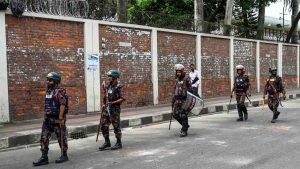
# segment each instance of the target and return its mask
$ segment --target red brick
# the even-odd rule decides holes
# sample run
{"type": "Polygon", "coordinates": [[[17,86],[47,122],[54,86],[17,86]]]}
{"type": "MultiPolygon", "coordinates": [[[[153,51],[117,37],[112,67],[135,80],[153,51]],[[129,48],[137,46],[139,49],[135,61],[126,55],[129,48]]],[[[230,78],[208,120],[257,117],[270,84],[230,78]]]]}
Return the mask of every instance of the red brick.
{"type": "Polygon", "coordinates": [[[10,113],[13,120],[22,120],[42,117],[44,104],[43,102],[46,88],[45,77],[50,71],[55,71],[62,74],[62,87],[66,88],[69,95],[70,109],[70,114],[86,113],[86,99],[84,79],[84,67],[83,56],[77,55],[77,48],[84,48],[83,39],[83,23],[76,23],[64,21],[42,19],[26,17],[18,18],[8,15],[6,17],[7,29],[8,71],[9,97],[10,113]]]}

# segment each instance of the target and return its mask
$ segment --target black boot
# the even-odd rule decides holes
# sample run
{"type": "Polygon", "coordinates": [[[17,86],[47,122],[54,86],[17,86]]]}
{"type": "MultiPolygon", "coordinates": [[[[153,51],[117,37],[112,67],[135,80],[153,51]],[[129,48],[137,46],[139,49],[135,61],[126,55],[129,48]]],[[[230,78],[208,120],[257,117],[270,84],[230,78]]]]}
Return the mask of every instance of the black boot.
{"type": "Polygon", "coordinates": [[[56,161],[55,159],[55,163],[61,163],[65,162],[69,160],[67,154],[67,153],[68,152],[64,151],[60,158],[59,157],[56,161]]]}
{"type": "Polygon", "coordinates": [[[245,106],[243,110],[244,114],[244,119],[245,121],[248,120],[248,115],[246,107],[245,106]]]}
{"type": "Polygon", "coordinates": [[[276,119],[277,119],[280,113],[281,112],[276,111],[274,112],[273,113],[273,117],[271,121],[271,123],[276,123],[276,119]]]}
{"type": "Polygon", "coordinates": [[[119,140],[118,138],[116,143],[112,148],[111,146],[111,150],[123,149],[122,148],[122,143],[120,139],[119,140]]]}
{"type": "Polygon", "coordinates": [[[100,151],[106,150],[107,148],[111,147],[111,144],[109,138],[107,138],[109,137],[105,138],[105,140],[104,144],[100,147],[99,148],[100,151]]]}
{"type": "Polygon", "coordinates": [[[37,166],[46,165],[49,163],[48,160],[48,156],[45,154],[41,156],[37,161],[33,162],[33,166],[37,166]]]}
{"type": "Polygon", "coordinates": [[[244,113],[244,119],[245,121],[248,120],[248,113],[244,113]]]}
{"type": "Polygon", "coordinates": [[[280,114],[281,113],[277,111],[274,115],[273,119],[274,117],[274,119],[278,119],[278,117],[280,114]]]}
{"type": "Polygon", "coordinates": [[[188,135],[187,132],[188,131],[181,131],[180,136],[181,137],[186,137],[188,135]]]}
{"type": "Polygon", "coordinates": [[[244,118],[240,117],[235,121],[243,121],[243,119],[244,118]]]}
{"type": "Polygon", "coordinates": [[[239,119],[238,117],[237,121],[243,121],[243,113],[240,106],[238,106],[238,111],[239,119]]]}
{"type": "Polygon", "coordinates": [[[276,119],[273,118],[271,121],[271,123],[276,123],[276,119]]]}

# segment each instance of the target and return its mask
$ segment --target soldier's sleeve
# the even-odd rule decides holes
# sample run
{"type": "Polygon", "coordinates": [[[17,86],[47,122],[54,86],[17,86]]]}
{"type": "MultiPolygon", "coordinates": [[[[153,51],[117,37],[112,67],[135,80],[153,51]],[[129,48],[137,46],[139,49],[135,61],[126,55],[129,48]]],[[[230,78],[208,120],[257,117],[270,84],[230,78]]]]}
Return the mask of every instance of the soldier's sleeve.
{"type": "Polygon", "coordinates": [[[118,90],[120,99],[123,98],[121,99],[126,100],[126,97],[123,86],[121,84],[118,88],[120,89],[118,90]]]}
{"type": "Polygon", "coordinates": [[[267,89],[269,81],[267,80],[265,85],[264,88],[264,95],[268,94],[267,93],[267,89]]]}
{"type": "Polygon", "coordinates": [[[106,105],[106,93],[107,89],[103,89],[103,91],[104,95],[102,100],[104,105],[105,103],[106,105]]]}
{"type": "Polygon", "coordinates": [[[172,109],[173,109],[175,102],[175,97],[172,97],[172,102],[171,103],[172,109]]]}
{"type": "Polygon", "coordinates": [[[247,90],[250,88],[251,84],[250,83],[250,79],[248,75],[246,77],[247,86],[247,90]]]}
{"type": "Polygon", "coordinates": [[[58,89],[57,94],[56,92],[56,97],[57,101],[61,104],[59,105],[66,105],[67,103],[67,97],[66,90],[64,89],[58,89]]]}
{"type": "Polygon", "coordinates": [[[176,90],[176,85],[177,84],[173,83],[173,91],[172,102],[171,103],[173,108],[173,105],[175,101],[175,96],[174,95],[176,94],[174,94],[176,90]]]}
{"type": "Polygon", "coordinates": [[[187,78],[186,81],[186,86],[188,91],[191,92],[192,90],[192,84],[190,78],[187,78]]]}
{"type": "Polygon", "coordinates": [[[282,79],[281,77],[278,77],[278,86],[280,90],[281,93],[285,94],[285,89],[283,84],[282,79]]]}
{"type": "Polygon", "coordinates": [[[233,93],[235,91],[236,87],[236,78],[238,77],[234,77],[234,82],[233,87],[231,92],[233,93]]]}

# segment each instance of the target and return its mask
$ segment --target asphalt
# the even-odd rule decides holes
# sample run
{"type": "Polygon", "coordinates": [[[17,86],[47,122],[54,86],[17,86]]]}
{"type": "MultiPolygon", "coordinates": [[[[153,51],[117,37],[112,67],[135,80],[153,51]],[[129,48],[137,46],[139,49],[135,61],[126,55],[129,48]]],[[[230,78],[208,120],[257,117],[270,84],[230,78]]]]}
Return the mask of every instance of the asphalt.
{"type": "MultiPolygon", "coordinates": [[[[38,145],[40,137],[42,119],[37,119],[39,120],[34,120],[19,122],[8,124],[3,124],[0,127],[0,151],[5,151],[13,149],[25,148],[29,146],[34,146],[38,145]]],[[[152,106],[136,108],[129,108],[122,110],[121,117],[121,124],[122,128],[135,127],[160,123],[164,122],[169,121],[171,113],[170,105],[161,105],[157,106],[152,106]]],[[[68,133],[68,139],[74,139],[85,138],[96,133],[98,127],[100,114],[96,113],[96,114],[70,116],[67,121],[68,133]]],[[[205,99],[205,107],[200,106],[200,104],[196,104],[196,107],[191,111],[197,114],[200,112],[200,115],[207,114],[217,113],[228,109],[236,109],[235,102],[233,98],[232,104],[228,107],[229,101],[229,97],[219,97],[217,98],[205,99]]],[[[252,105],[247,103],[248,106],[258,106],[262,105],[263,101],[260,94],[256,94],[250,98],[252,101],[252,105]]],[[[288,99],[293,99],[300,96],[300,90],[288,90],[288,99]]],[[[55,142],[56,137],[53,137],[53,141],[55,142]]]]}
{"type": "MultiPolygon", "coordinates": [[[[272,116],[272,112],[265,107],[249,107],[249,120],[242,122],[236,122],[237,114],[236,110],[233,110],[228,113],[224,111],[208,115],[203,115],[189,119],[190,127],[188,137],[182,138],[179,137],[180,126],[177,122],[173,122],[171,130],[168,130],[168,123],[145,126],[124,128],[123,131],[123,149],[115,151],[110,150],[99,152],[98,148],[103,142],[102,137],[96,144],[95,139],[95,134],[87,138],[69,141],[69,155],[70,161],[62,164],[55,164],[54,161],[60,154],[60,150],[57,144],[50,145],[49,160],[50,164],[39,168],[50,169],[125,169],[231,169],[295,169],[299,168],[300,162],[300,149],[299,145],[300,141],[300,118],[299,114],[300,102],[300,98],[283,102],[284,107],[278,108],[281,113],[276,124],[270,123],[272,116]]],[[[27,169],[32,168],[32,162],[41,156],[39,147],[28,147],[30,148],[0,152],[0,169],[27,169]]],[[[115,140],[111,133],[111,142],[114,144],[115,140]]]]}

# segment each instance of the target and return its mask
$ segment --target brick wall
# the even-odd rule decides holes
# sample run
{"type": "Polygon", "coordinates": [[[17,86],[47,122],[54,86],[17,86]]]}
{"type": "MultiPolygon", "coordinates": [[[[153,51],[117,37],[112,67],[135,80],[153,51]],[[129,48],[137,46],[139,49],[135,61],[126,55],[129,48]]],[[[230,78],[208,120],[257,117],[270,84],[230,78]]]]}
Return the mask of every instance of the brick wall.
{"type": "MultiPolygon", "coordinates": [[[[17,18],[7,14],[6,18],[7,30],[8,75],[9,85],[9,107],[12,120],[19,120],[39,118],[43,115],[44,98],[46,87],[45,76],[50,72],[55,70],[63,75],[62,86],[66,88],[70,98],[70,114],[86,113],[86,90],[84,72],[84,55],[83,51],[84,45],[84,23],[58,20],[26,17],[17,18]]],[[[121,73],[120,83],[123,84],[127,100],[122,106],[126,107],[133,107],[149,105],[153,105],[153,97],[151,45],[151,31],[134,28],[128,28],[104,25],[99,25],[100,75],[100,84],[106,79],[106,73],[112,69],[118,69],[121,73]]],[[[196,35],[191,35],[158,31],[158,76],[159,104],[170,103],[174,85],[175,74],[174,65],[178,63],[184,64],[188,73],[191,62],[195,64],[196,50],[196,35]]],[[[202,90],[205,98],[230,95],[229,60],[230,40],[216,37],[209,37],[205,35],[201,37],[202,75],[202,90]]],[[[251,80],[252,92],[256,93],[256,43],[242,40],[234,40],[234,66],[241,64],[245,66],[251,80]]],[[[283,79],[288,89],[297,88],[296,65],[297,47],[283,45],[283,79]]],[[[277,66],[277,53],[278,45],[260,42],[260,49],[260,84],[262,91],[269,73],[267,69],[271,66],[277,66]]]]}
{"type": "Polygon", "coordinates": [[[185,67],[188,74],[189,71],[189,66],[191,63],[195,63],[196,48],[195,50],[196,42],[196,37],[191,35],[187,35],[172,33],[158,32],[158,82],[159,86],[158,90],[159,94],[159,103],[171,103],[171,98],[173,94],[174,90],[174,86],[175,72],[174,68],[175,64],[183,64],[185,67]]]}
{"type": "Polygon", "coordinates": [[[119,27],[100,25],[99,28],[100,52],[100,76],[101,84],[106,78],[106,73],[111,69],[115,69],[120,71],[121,73],[120,83],[124,85],[124,89],[127,99],[123,106],[137,107],[138,106],[150,105],[153,104],[153,97],[151,75],[151,32],[145,30],[131,29],[119,27]]]}
{"type": "Polygon", "coordinates": [[[206,37],[201,37],[202,50],[201,48],[202,56],[202,88],[203,94],[205,98],[229,95],[230,91],[229,66],[229,39],[214,38],[206,37]]]}
{"type": "Polygon", "coordinates": [[[297,86],[297,47],[291,46],[287,46],[283,45],[283,54],[282,58],[283,62],[283,71],[282,69],[283,81],[284,83],[286,88],[289,89],[296,88],[297,86]]]}
{"type": "Polygon", "coordinates": [[[269,67],[271,66],[275,66],[277,67],[278,60],[277,49],[278,49],[277,44],[272,44],[260,43],[260,83],[261,91],[263,91],[266,83],[266,81],[270,74],[269,73],[269,67]]]}
{"type": "MultiPolygon", "coordinates": [[[[244,41],[238,40],[234,40],[234,70],[237,65],[243,65],[246,69],[246,74],[249,76],[251,85],[251,92],[253,93],[257,92],[256,77],[256,43],[254,42],[244,41]]],[[[236,76],[236,71],[234,71],[235,73],[236,76]]]]}
{"type": "Polygon", "coordinates": [[[83,48],[83,24],[63,21],[41,19],[37,19],[26,17],[17,18],[9,15],[6,16],[7,32],[8,76],[9,86],[9,103],[10,113],[12,120],[20,120],[38,118],[43,116],[44,97],[46,88],[45,77],[50,71],[56,71],[62,74],[62,87],[66,88],[69,94],[70,114],[82,113],[86,112],[86,98],[84,80],[84,61],[83,55],[77,54],[78,48],[83,48]]]}

